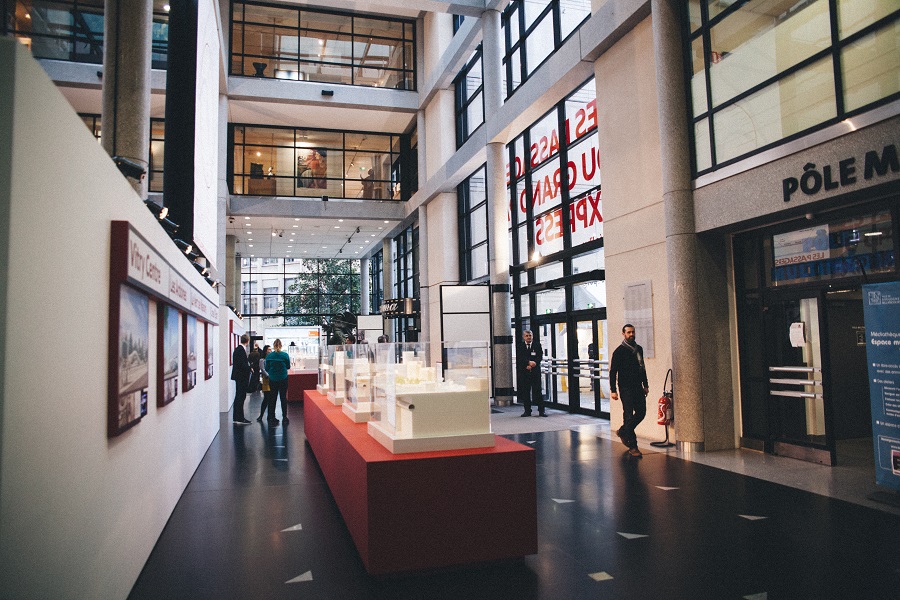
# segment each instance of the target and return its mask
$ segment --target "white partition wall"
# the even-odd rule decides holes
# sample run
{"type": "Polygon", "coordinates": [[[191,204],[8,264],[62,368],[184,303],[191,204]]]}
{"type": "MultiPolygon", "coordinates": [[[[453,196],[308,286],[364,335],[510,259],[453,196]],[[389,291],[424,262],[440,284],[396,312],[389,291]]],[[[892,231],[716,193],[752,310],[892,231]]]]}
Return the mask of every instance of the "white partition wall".
{"type": "MultiPolygon", "coordinates": [[[[441,325],[441,341],[445,343],[452,342],[463,342],[484,341],[492,348],[491,328],[490,289],[489,285],[441,285],[440,289],[441,325]]],[[[493,381],[492,370],[488,369],[493,381]]],[[[489,389],[493,389],[492,384],[489,389]]]]}

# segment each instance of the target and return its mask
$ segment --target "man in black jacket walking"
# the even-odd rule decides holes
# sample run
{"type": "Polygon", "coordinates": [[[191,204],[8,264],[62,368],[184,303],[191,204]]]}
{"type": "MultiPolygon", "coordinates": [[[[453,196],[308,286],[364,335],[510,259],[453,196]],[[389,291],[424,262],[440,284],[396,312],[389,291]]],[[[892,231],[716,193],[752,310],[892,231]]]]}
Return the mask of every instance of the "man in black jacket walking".
{"type": "Polygon", "coordinates": [[[628,453],[632,456],[639,457],[643,454],[638,450],[635,429],[646,415],[646,397],[650,391],[645,367],[642,347],[635,342],[635,327],[627,323],[622,329],[623,341],[613,353],[610,363],[609,379],[612,401],[621,399],[623,408],[623,425],[616,432],[623,443],[629,448],[628,453]]]}

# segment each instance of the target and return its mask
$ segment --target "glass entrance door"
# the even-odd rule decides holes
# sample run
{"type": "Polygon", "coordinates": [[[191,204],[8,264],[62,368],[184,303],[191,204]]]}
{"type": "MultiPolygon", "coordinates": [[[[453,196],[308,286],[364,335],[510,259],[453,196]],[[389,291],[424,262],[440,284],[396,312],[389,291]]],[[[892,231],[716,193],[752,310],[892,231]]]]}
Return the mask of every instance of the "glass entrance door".
{"type": "Polygon", "coordinates": [[[819,296],[807,297],[784,297],[768,299],[764,311],[764,324],[768,361],[768,439],[765,446],[768,452],[826,464],[834,464],[833,444],[827,434],[828,428],[825,400],[824,381],[820,327],[821,320],[819,296]]]}

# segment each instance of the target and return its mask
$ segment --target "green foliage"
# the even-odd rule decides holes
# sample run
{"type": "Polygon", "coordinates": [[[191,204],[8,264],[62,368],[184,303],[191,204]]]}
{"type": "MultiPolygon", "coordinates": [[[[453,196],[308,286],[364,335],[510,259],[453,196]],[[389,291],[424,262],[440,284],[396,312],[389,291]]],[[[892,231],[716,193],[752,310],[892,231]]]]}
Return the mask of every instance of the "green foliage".
{"type": "Polygon", "coordinates": [[[333,315],[338,315],[346,311],[358,314],[361,306],[359,262],[354,260],[327,259],[329,260],[303,260],[299,267],[301,271],[296,274],[294,282],[288,287],[277,315],[284,316],[284,325],[304,325],[315,326],[320,325],[333,315]]]}

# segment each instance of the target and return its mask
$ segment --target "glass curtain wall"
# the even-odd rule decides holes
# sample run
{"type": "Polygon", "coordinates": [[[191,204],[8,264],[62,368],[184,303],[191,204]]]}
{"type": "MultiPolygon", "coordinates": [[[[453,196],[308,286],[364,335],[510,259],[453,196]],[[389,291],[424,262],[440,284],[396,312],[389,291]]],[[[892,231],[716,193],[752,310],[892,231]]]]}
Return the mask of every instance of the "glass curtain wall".
{"type": "Polygon", "coordinates": [[[591,79],[509,144],[508,186],[511,202],[511,271],[517,340],[525,328],[533,329],[548,352],[544,390],[552,404],[569,405],[570,410],[602,415],[601,403],[605,392],[591,376],[600,374],[598,365],[586,362],[591,359],[608,360],[606,348],[606,298],[595,82],[591,79]]]}
{"type": "MultiPolygon", "coordinates": [[[[29,47],[36,58],[96,64],[103,64],[104,14],[104,0],[3,0],[2,34],[15,36],[20,42],[29,47]]],[[[168,13],[166,0],[153,0],[152,68],[163,70],[167,68],[168,13]]]]}
{"type": "MultiPolygon", "coordinates": [[[[395,249],[395,262],[394,266],[395,284],[395,298],[419,298],[419,248],[419,231],[417,227],[411,225],[394,239],[395,249]]],[[[418,341],[419,320],[413,317],[395,318],[395,327],[393,341],[418,341]]]]}
{"type": "Polygon", "coordinates": [[[503,61],[503,75],[507,97],[511,96],[519,86],[527,80],[547,58],[560,48],[569,37],[591,14],[591,0],[513,0],[503,12],[501,21],[505,44],[505,55],[503,61]]]}
{"type": "Polygon", "coordinates": [[[233,149],[231,156],[232,193],[238,195],[269,195],[319,198],[324,197],[393,200],[401,200],[401,189],[394,181],[394,177],[400,176],[410,154],[401,152],[403,136],[362,132],[350,132],[235,124],[231,126],[233,149]]]}
{"type": "Polygon", "coordinates": [[[686,4],[689,33],[686,61],[691,67],[689,82],[694,137],[695,173],[703,174],[900,97],[900,4],[894,0],[763,0],[728,2],[694,0],[686,4]]]}
{"type": "Polygon", "coordinates": [[[303,325],[318,326],[346,310],[358,315],[361,307],[360,296],[360,260],[348,259],[241,258],[241,314],[248,319],[248,330],[259,331],[266,327],[303,325]]]}
{"type": "Polygon", "coordinates": [[[370,257],[370,314],[380,314],[382,305],[384,300],[383,279],[383,252],[379,251],[370,257]]]}
{"type": "Polygon", "coordinates": [[[457,148],[461,147],[472,134],[484,121],[483,74],[482,45],[480,44],[458,76],[454,83],[455,87],[455,115],[457,148]]]}
{"type": "Polygon", "coordinates": [[[403,90],[415,90],[415,21],[384,18],[252,2],[234,2],[232,12],[231,74],[236,75],[388,88],[403,90]]]}
{"type": "MultiPolygon", "coordinates": [[[[148,191],[161,193],[163,189],[163,166],[165,139],[165,119],[151,118],[150,147],[148,177],[148,191]]],[[[96,139],[100,141],[102,133],[101,114],[78,113],[96,139]]]]}
{"type": "Polygon", "coordinates": [[[482,165],[476,172],[461,183],[457,188],[459,217],[460,281],[465,282],[480,280],[489,277],[488,218],[486,184],[486,166],[482,165]]]}

